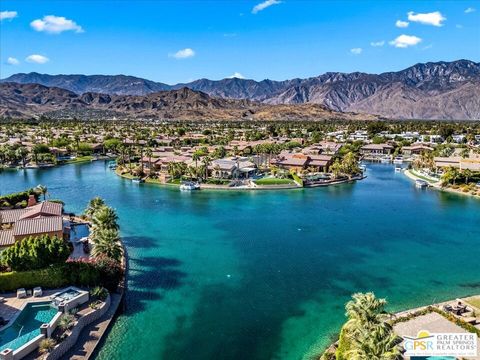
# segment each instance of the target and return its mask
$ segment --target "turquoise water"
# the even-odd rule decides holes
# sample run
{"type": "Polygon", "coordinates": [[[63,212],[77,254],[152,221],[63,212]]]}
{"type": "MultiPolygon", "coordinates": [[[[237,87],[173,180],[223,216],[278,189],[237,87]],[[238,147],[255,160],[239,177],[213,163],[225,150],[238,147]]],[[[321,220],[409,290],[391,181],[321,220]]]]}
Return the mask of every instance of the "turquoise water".
{"type": "Polygon", "coordinates": [[[65,199],[68,211],[80,212],[92,196],[101,196],[119,212],[122,235],[127,245],[130,258],[130,275],[126,314],[119,317],[97,359],[281,359],[292,360],[313,358],[329,341],[344,320],[344,305],[352,292],[372,290],[390,301],[390,310],[398,310],[480,292],[479,260],[480,256],[480,202],[470,198],[428,190],[419,190],[401,173],[395,173],[392,165],[368,165],[368,179],[357,183],[324,188],[271,192],[227,192],[203,191],[187,193],[146,184],[135,184],[117,177],[101,162],[72,165],[42,171],[32,170],[0,173],[0,194],[40,184],[47,184],[52,197],[65,199]]]}
{"type": "Polygon", "coordinates": [[[42,302],[38,303],[28,303],[15,320],[12,325],[0,332],[0,351],[9,348],[13,350],[17,349],[40,334],[40,326],[45,323],[49,323],[57,313],[57,309],[53,308],[50,304],[50,302],[42,302]]]}

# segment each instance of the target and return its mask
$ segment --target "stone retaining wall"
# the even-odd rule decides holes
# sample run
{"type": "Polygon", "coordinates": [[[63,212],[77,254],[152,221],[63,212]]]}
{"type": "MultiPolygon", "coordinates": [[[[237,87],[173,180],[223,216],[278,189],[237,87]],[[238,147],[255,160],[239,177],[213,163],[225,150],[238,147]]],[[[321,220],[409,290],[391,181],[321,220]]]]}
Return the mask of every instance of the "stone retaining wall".
{"type": "Polygon", "coordinates": [[[104,315],[109,308],[111,299],[109,294],[102,307],[83,316],[79,319],[72,330],[71,334],[53,349],[46,359],[51,360],[56,360],[60,358],[73,346],[74,346],[83,328],[89,324],[97,320],[104,315]]]}

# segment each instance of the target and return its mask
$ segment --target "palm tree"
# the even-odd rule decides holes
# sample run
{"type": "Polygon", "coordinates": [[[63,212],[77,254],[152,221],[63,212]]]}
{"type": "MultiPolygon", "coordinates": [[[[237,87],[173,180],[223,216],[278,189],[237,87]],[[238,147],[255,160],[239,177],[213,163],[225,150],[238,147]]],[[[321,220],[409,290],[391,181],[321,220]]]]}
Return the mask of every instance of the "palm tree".
{"type": "Polygon", "coordinates": [[[43,199],[45,202],[46,198],[46,194],[48,193],[48,190],[46,186],[39,184],[36,188],[38,192],[42,195],[43,195],[43,199]]]}
{"type": "Polygon", "coordinates": [[[96,232],[92,240],[94,244],[92,251],[92,255],[97,258],[104,256],[112,259],[118,262],[122,256],[122,248],[119,241],[119,235],[117,230],[113,229],[102,229],[96,232]]]}
{"type": "Polygon", "coordinates": [[[202,161],[202,163],[205,169],[205,181],[208,177],[208,167],[211,161],[211,160],[209,156],[205,156],[202,161]]]}
{"type": "Polygon", "coordinates": [[[462,173],[465,178],[465,184],[468,184],[469,180],[473,175],[473,173],[470,169],[466,169],[462,171],[462,173]]]}
{"type": "Polygon", "coordinates": [[[395,333],[391,332],[385,334],[377,330],[372,331],[370,330],[362,329],[356,336],[352,338],[352,346],[350,350],[345,353],[347,359],[358,360],[394,360],[401,359],[401,353],[399,345],[402,341],[395,333]]]}
{"type": "Polygon", "coordinates": [[[113,208],[107,206],[103,206],[97,210],[94,214],[92,218],[93,227],[95,232],[100,230],[105,229],[119,230],[119,226],[117,222],[118,218],[117,214],[113,208]]]}
{"type": "Polygon", "coordinates": [[[103,199],[99,197],[92,198],[89,202],[85,211],[85,214],[91,218],[92,218],[96,211],[105,206],[106,205],[104,200],[103,199]]]}
{"type": "Polygon", "coordinates": [[[22,161],[22,167],[25,168],[26,162],[26,157],[28,156],[29,152],[27,148],[22,146],[22,147],[17,148],[16,152],[16,156],[20,158],[22,161]]]}
{"type": "Polygon", "coordinates": [[[340,174],[342,170],[342,166],[339,160],[338,159],[330,166],[330,170],[332,173],[334,178],[337,179],[340,174]]]}
{"type": "MultiPolygon", "coordinates": [[[[151,148],[147,148],[145,151],[145,155],[149,158],[149,163],[150,175],[152,172],[152,158],[153,152],[151,148]]],[[[143,160],[142,162],[142,173],[143,171],[143,160]]]]}

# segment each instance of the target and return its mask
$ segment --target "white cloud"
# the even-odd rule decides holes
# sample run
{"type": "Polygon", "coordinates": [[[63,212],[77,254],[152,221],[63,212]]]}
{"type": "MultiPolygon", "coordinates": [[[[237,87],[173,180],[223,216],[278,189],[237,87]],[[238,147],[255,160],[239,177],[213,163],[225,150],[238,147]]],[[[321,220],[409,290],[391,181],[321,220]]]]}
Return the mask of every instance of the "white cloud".
{"type": "Polygon", "coordinates": [[[283,1],[275,0],[266,0],[254,6],[251,12],[254,14],[256,14],[261,11],[271,6],[276,5],[281,3],[283,1]]]}
{"type": "Polygon", "coordinates": [[[193,49],[189,48],[185,48],[185,49],[180,50],[175,53],[170,53],[169,56],[177,59],[182,59],[189,58],[195,56],[195,52],[193,49]]]}
{"type": "Polygon", "coordinates": [[[8,19],[12,19],[16,17],[17,17],[18,13],[15,11],[3,11],[1,12],[0,13],[0,20],[8,19]]]}
{"type": "Polygon", "coordinates": [[[360,55],[362,53],[363,49],[361,48],[353,48],[349,51],[353,54],[356,55],[360,55]]]}
{"type": "Polygon", "coordinates": [[[466,11],[463,12],[467,13],[471,13],[476,11],[476,9],[472,7],[470,7],[464,10],[466,11]]]}
{"type": "Polygon", "coordinates": [[[44,64],[49,61],[49,58],[46,57],[42,55],[37,54],[33,54],[31,55],[30,55],[25,59],[27,62],[40,64],[44,64]]]}
{"type": "Polygon", "coordinates": [[[385,43],[385,42],[383,39],[382,41],[372,42],[370,44],[371,46],[376,47],[380,47],[384,45],[385,43]]]}
{"type": "Polygon", "coordinates": [[[413,22],[418,22],[422,24],[429,25],[437,26],[438,27],[443,26],[443,21],[447,20],[446,19],[439,11],[434,11],[436,12],[426,13],[420,13],[408,12],[408,20],[412,21],[413,22]]]}
{"type": "Polygon", "coordinates": [[[395,39],[389,42],[389,44],[398,48],[407,48],[407,47],[416,45],[422,41],[422,39],[416,36],[404,35],[400,35],[395,39]]]}
{"type": "Polygon", "coordinates": [[[404,28],[408,27],[409,23],[410,22],[399,20],[397,20],[395,24],[395,26],[400,28],[404,28]]]}
{"type": "Polygon", "coordinates": [[[232,78],[245,79],[245,78],[242,74],[238,72],[233,72],[235,73],[230,76],[227,78],[232,78]]]}
{"type": "Polygon", "coordinates": [[[8,57],[7,62],[10,65],[17,65],[19,64],[19,60],[13,57],[8,57]]]}
{"type": "Polygon", "coordinates": [[[83,28],[72,20],[57,16],[52,15],[48,15],[43,17],[43,19],[37,19],[31,22],[30,24],[33,29],[40,32],[45,32],[53,34],[58,34],[64,31],[73,31],[77,33],[81,33],[84,32],[83,28]]]}

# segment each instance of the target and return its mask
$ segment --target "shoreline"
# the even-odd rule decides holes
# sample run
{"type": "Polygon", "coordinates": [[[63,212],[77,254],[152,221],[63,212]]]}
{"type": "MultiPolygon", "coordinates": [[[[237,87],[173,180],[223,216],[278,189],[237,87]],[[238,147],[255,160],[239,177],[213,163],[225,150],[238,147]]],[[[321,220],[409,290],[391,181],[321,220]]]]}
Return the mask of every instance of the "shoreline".
{"type": "Polygon", "coordinates": [[[430,180],[426,180],[414,174],[408,169],[404,171],[405,176],[414,181],[417,180],[424,180],[428,182],[429,186],[429,188],[432,188],[438,191],[465,196],[475,199],[480,200],[480,195],[475,195],[468,192],[464,192],[460,190],[456,189],[448,188],[442,188],[439,184],[439,182],[434,182],[430,180]]]}
{"type": "MultiPolygon", "coordinates": [[[[327,183],[309,185],[305,186],[299,186],[295,184],[275,185],[258,185],[254,187],[230,187],[226,185],[200,184],[200,190],[207,190],[230,191],[259,191],[292,190],[308,189],[312,188],[325,187],[348,183],[352,183],[367,178],[363,175],[361,176],[353,177],[349,179],[344,179],[327,183]]],[[[174,187],[179,188],[179,184],[167,183],[163,183],[156,181],[152,181],[147,178],[144,182],[145,184],[149,184],[161,186],[174,187]]],[[[120,174],[116,169],[115,174],[120,177],[126,180],[131,180],[134,178],[130,175],[120,174]]]]}

